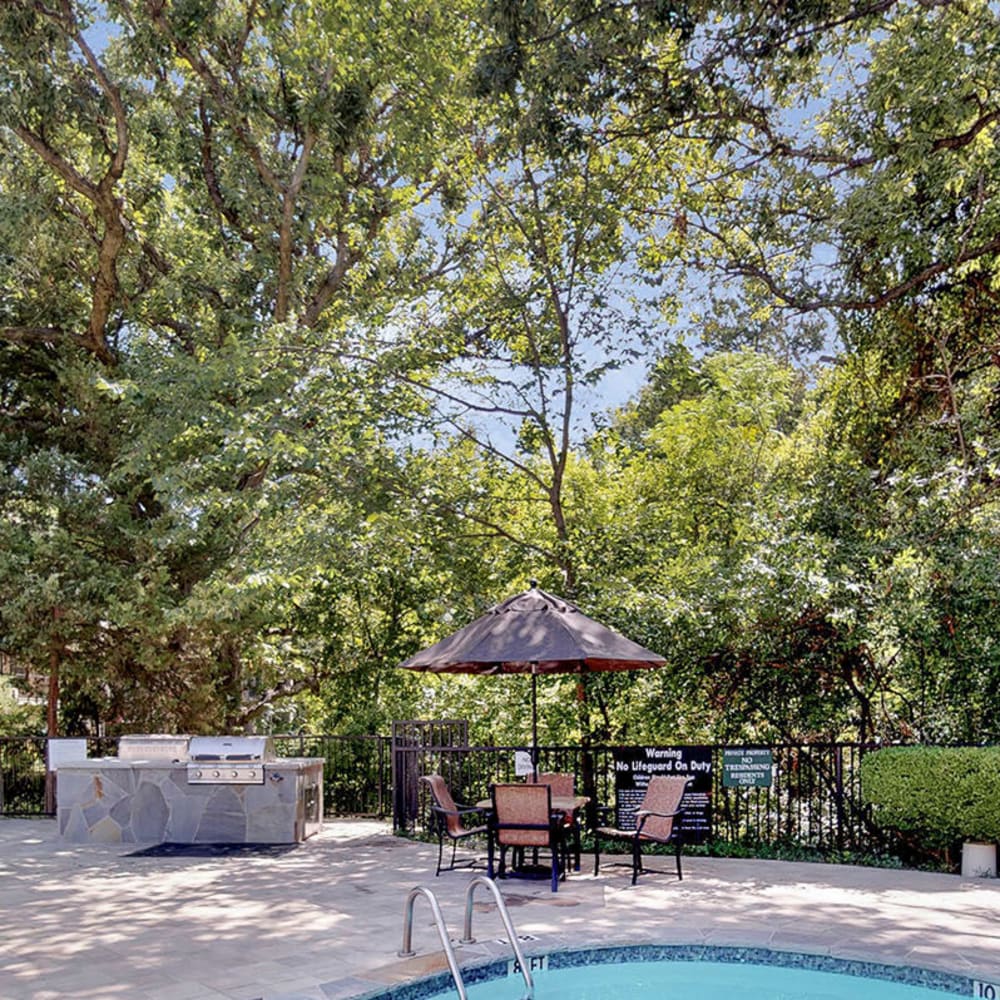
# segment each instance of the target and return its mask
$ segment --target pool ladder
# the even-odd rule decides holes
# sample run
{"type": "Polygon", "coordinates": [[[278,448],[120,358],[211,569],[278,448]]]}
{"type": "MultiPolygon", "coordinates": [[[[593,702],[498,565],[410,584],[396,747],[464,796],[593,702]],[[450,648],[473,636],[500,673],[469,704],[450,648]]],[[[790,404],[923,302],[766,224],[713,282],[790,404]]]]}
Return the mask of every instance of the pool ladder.
{"type": "MultiPolygon", "coordinates": [[[[428,900],[456,988],[459,1000],[468,1000],[463,979],[439,904],[432,890],[424,886],[416,886],[409,892],[404,909],[404,918],[402,948],[398,953],[399,957],[412,957],[416,954],[411,948],[413,913],[416,897],[423,895],[428,900]]],[[[464,932],[460,944],[476,943],[472,933],[472,919],[474,894],[477,886],[484,885],[492,892],[517,962],[524,979],[527,992],[522,1000],[531,1000],[534,986],[532,977],[519,943],[508,909],[501,893],[493,881],[484,876],[476,876],[468,884],[465,895],[464,932]]]]}

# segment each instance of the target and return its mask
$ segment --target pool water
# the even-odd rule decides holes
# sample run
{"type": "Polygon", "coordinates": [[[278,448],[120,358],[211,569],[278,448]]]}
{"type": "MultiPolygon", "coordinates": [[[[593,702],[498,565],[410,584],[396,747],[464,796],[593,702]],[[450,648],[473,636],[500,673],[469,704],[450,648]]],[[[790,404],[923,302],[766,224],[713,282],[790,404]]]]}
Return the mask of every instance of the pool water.
{"type": "MultiPolygon", "coordinates": [[[[534,974],[535,1000],[623,1000],[639,996],[682,998],[686,1000],[878,1000],[942,1000],[949,995],[937,989],[851,975],[797,968],[710,962],[670,961],[653,962],[643,961],[542,970],[534,974]]],[[[524,980],[518,975],[470,985],[467,989],[469,1000],[511,1000],[524,994],[524,980]]],[[[457,991],[452,989],[433,995],[433,1000],[454,1000],[457,991]]]]}
{"type": "MultiPolygon", "coordinates": [[[[528,956],[534,981],[534,1000],[630,1000],[634,997],[669,998],[673,1000],[907,1000],[943,1000],[950,996],[973,997],[975,983],[967,977],[944,972],[755,948],[666,945],[642,945],[557,952],[544,956],[528,956]]],[[[462,969],[468,1000],[520,1000],[526,994],[524,980],[512,961],[502,960],[462,969]]],[[[457,992],[449,974],[441,974],[397,986],[369,1000],[455,1000],[457,992]]]]}

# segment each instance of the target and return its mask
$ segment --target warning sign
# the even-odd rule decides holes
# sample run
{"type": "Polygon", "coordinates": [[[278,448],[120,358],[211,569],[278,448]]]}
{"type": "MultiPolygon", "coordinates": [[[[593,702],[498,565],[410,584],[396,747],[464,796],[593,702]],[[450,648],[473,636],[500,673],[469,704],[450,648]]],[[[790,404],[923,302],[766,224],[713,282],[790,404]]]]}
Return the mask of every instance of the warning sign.
{"type": "Polygon", "coordinates": [[[711,836],[711,811],[710,804],[712,760],[712,748],[708,746],[691,746],[659,747],[645,746],[641,747],[617,747],[613,749],[615,776],[617,827],[628,830],[635,828],[635,813],[643,798],[650,777],[654,775],[683,775],[693,779],[683,797],[681,805],[685,811],[681,821],[685,843],[702,843],[711,836]]]}

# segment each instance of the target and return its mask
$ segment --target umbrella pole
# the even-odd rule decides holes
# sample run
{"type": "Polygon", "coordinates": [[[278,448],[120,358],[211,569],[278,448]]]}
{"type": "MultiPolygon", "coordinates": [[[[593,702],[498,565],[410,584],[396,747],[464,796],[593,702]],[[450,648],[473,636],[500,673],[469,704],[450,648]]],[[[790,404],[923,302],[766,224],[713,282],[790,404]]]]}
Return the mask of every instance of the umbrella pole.
{"type": "Polygon", "coordinates": [[[537,697],[537,663],[532,661],[531,680],[532,712],[532,738],[531,757],[533,772],[533,778],[537,783],[538,773],[538,763],[539,759],[538,740],[537,697]]]}

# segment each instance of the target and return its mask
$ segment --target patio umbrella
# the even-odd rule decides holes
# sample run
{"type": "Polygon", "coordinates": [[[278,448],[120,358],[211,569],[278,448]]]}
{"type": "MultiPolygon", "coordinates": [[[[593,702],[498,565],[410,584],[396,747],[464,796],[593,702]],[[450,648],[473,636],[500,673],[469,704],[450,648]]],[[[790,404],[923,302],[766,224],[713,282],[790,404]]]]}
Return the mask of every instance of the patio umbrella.
{"type": "Polygon", "coordinates": [[[531,589],[508,599],[490,609],[481,617],[402,663],[401,668],[439,673],[462,673],[488,675],[528,672],[532,679],[532,760],[537,769],[537,678],[539,674],[632,670],[662,666],[666,661],[658,655],[583,614],[578,608],[563,599],[540,590],[532,580],[531,589]]]}

